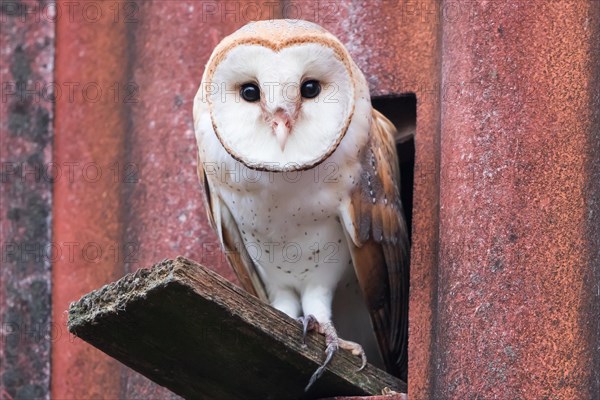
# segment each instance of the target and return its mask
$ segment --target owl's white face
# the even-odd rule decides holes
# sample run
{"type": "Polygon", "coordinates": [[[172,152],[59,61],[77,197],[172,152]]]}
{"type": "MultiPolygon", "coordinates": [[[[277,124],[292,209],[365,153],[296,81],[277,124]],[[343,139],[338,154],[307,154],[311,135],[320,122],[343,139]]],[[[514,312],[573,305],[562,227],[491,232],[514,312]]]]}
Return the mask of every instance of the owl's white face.
{"type": "Polygon", "coordinates": [[[332,48],[319,43],[305,43],[285,47],[277,51],[259,44],[242,44],[230,49],[215,69],[210,82],[202,82],[205,97],[211,108],[211,120],[216,134],[223,145],[232,156],[251,168],[275,171],[287,171],[308,168],[321,162],[335,150],[346,132],[354,109],[354,88],[351,69],[343,63],[332,48]]]}

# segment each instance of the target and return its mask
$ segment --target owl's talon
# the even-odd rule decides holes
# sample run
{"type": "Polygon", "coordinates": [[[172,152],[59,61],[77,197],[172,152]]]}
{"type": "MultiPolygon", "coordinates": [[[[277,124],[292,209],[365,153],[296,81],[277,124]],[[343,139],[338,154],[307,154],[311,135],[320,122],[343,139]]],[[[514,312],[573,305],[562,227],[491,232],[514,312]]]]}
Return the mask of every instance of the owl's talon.
{"type": "Polygon", "coordinates": [[[361,358],[362,362],[361,365],[357,370],[357,372],[359,372],[363,370],[366,366],[367,364],[367,360],[366,356],[363,351],[362,355],[361,353],[361,358]]]}
{"type": "Polygon", "coordinates": [[[318,367],[311,377],[308,384],[305,388],[305,392],[307,392],[317,379],[321,377],[332,358],[334,354],[339,348],[337,341],[337,336],[335,341],[332,342],[327,345],[325,353],[326,353],[326,358],[322,365],[318,367]]]}
{"type": "Polygon", "coordinates": [[[327,346],[325,351],[326,355],[326,358],[322,365],[314,372],[310,379],[308,384],[305,389],[305,392],[308,391],[315,381],[321,377],[336,351],[340,348],[351,351],[352,355],[361,356],[361,367],[356,371],[360,371],[365,368],[367,361],[366,355],[362,346],[357,343],[340,339],[331,321],[325,323],[319,324],[316,322],[319,332],[323,333],[325,336],[327,346]]]}
{"type": "Polygon", "coordinates": [[[313,330],[317,328],[318,324],[318,322],[315,317],[311,314],[297,318],[298,321],[302,323],[303,327],[302,347],[306,347],[306,339],[307,333],[309,330],[313,330]]]}
{"type": "Polygon", "coordinates": [[[306,345],[306,334],[310,331],[315,330],[319,326],[319,322],[317,320],[314,315],[310,314],[306,316],[298,318],[298,321],[302,322],[302,343],[306,345]]]}
{"type": "Polygon", "coordinates": [[[361,366],[357,370],[357,372],[362,370],[366,367],[367,361],[366,355],[364,350],[360,344],[353,342],[340,339],[339,338],[339,344],[342,349],[349,350],[353,355],[361,357],[361,366]]]}

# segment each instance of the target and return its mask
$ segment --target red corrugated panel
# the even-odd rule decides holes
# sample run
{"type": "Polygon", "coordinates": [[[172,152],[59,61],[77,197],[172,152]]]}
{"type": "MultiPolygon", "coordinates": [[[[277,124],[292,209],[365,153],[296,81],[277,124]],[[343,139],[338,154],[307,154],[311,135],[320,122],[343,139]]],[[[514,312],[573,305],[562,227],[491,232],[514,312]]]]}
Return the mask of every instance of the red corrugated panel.
{"type": "MultiPolygon", "coordinates": [[[[128,24],[112,10],[120,10],[124,2],[57,3],[60,11],[57,26],[56,83],[62,88],[62,95],[57,97],[56,106],[54,159],[62,169],[63,176],[54,183],[53,226],[54,240],[62,253],[53,263],[53,320],[66,333],[66,313],[70,303],[89,291],[121,277],[124,273],[123,263],[130,250],[125,246],[122,193],[126,184],[123,161],[125,157],[125,137],[128,127],[126,92],[129,53],[127,37],[128,24]]],[[[52,356],[52,398],[62,399],[121,398],[120,364],[89,345],[68,335],[53,343],[52,356]]]]}
{"type": "Polygon", "coordinates": [[[574,399],[596,399],[600,390],[597,366],[598,332],[598,236],[590,235],[589,223],[598,224],[599,112],[598,83],[599,3],[595,1],[570,1],[552,1],[468,2],[457,19],[443,21],[443,83],[450,96],[443,102],[441,147],[443,171],[440,192],[440,252],[435,399],[475,398],[574,399]]]}

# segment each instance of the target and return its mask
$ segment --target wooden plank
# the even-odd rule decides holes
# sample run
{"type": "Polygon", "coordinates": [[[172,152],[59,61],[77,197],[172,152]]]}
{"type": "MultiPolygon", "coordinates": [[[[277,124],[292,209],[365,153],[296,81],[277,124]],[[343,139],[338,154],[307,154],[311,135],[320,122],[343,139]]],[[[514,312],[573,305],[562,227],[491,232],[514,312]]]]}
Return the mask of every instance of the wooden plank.
{"type": "Polygon", "coordinates": [[[70,307],[68,327],[71,332],[130,367],[185,398],[288,399],[380,394],[387,387],[396,391],[406,391],[405,383],[369,364],[363,371],[357,372],[361,360],[345,351],[339,351],[334,357],[327,371],[306,394],[304,389],[311,375],[323,360],[325,345],[323,336],[314,332],[310,332],[303,348],[301,324],[243,291],[213,272],[180,256],[175,260],[166,260],[148,269],[139,270],[84,296],[70,307]]]}

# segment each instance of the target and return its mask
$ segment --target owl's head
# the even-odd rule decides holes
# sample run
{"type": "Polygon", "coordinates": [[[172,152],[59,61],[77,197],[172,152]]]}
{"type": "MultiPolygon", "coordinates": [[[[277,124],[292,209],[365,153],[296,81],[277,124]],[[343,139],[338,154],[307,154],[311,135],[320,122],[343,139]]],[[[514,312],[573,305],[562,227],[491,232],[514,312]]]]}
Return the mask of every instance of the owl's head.
{"type": "Polygon", "coordinates": [[[292,171],[313,167],[328,157],[337,147],[348,129],[354,111],[356,87],[353,75],[358,71],[341,42],[318,25],[304,21],[290,20],[272,20],[251,23],[225,38],[215,49],[207,65],[196,100],[195,111],[200,106],[209,110],[214,132],[226,150],[235,158],[250,168],[274,171],[292,171]]]}

